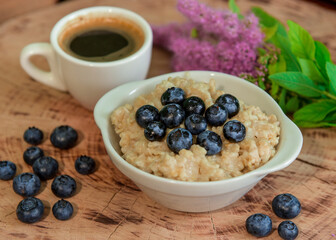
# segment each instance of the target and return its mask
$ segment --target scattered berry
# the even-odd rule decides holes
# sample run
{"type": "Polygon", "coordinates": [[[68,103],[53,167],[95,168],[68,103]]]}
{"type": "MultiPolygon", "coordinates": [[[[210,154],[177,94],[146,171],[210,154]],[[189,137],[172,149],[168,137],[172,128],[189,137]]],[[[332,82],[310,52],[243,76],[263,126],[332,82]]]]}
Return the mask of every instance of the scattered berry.
{"type": "Polygon", "coordinates": [[[155,121],[150,123],[149,123],[145,129],[144,130],[144,135],[148,141],[159,141],[164,138],[164,137],[166,134],[166,125],[159,121],[155,121]]]}
{"type": "Polygon", "coordinates": [[[240,121],[236,120],[232,120],[230,121],[229,121],[224,124],[223,131],[224,137],[231,142],[232,142],[236,143],[241,141],[244,140],[246,133],[246,129],[245,127],[240,121]]]}
{"type": "Polygon", "coordinates": [[[223,94],[217,98],[216,103],[223,105],[227,110],[228,112],[228,117],[230,118],[238,114],[239,110],[240,110],[240,106],[239,102],[237,98],[230,94],[223,94]]]}
{"type": "Polygon", "coordinates": [[[70,197],[75,194],[76,188],[76,181],[71,177],[67,175],[59,175],[61,176],[57,176],[53,181],[51,187],[52,191],[57,197],[64,198],[70,197]]]}
{"type": "Polygon", "coordinates": [[[23,158],[26,163],[30,165],[33,165],[36,160],[41,157],[44,156],[44,153],[42,149],[36,146],[33,146],[26,149],[23,155],[23,158]]]}
{"type": "Polygon", "coordinates": [[[205,119],[202,115],[196,114],[190,114],[186,119],[184,123],[185,124],[185,128],[189,131],[194,135],[197,135],[206,130],[207,126],[207,123],[205,119]]]}
{"type": "Polygon", "coordinates": [[[39,129],[35,127],[29,127],[24,133],[23,137],[26,142],[33,145],[37,145],[41,143],[43,139],[43,132],[39,129]]]}
{"type": "Polygon", "coordinates": [[[266,214],[256,213],[258,214],[254,214],[247,218],[246,223],[246,228],[248,232],[254,236],[259,237],[264,237],[270,234],[270,233],[272,229],[272,221],[269,216],[265,215],[266,214]]]}
{"type": "Polygon", "coordinates": [[[220,152],[222,148],[222,141],[219,135],[213,131],[207,130],[198,135],[197,138],[196,143],[202,147],[206,149],[207,152],[206,155],[212,155],[216,154],[220,152]]]}
{"type": "Polygon", "coordinates": [[[50,137],[50,140],[53,145],[58,148],[63,149],[68,149],[74,146],[75,146],[78,136],[77,131],[71,127],[67,125],[61,125],[63,126],[56,127],[53,131],[50,137]]]}
{"type": "Polygon", "coordinates": [[[78,157],[75,162],[75,168],[78,173],[85,175],[89,174],[94,172],[96,165],[96,164],[93,158],[90,157],[85,155],[81,155],[83,156],[78,157]]]}
{"type": "Polygon", "coordinates": [[[192,114],[196,114],[203,115],[205,111],[205,106],[204,101],[200,98],[195,96],[191,96],[183,101],[183,109],[185,110],[186,116],[188,116],[192,114]]]}
{"type": "Polygon", "coordinates": [[[16,166],[13,162],[9,161],[0,161],[0,179],[3,180],[8,180],[12,179],[15,175],[16,171],[16,166]]]}
{"type": "Polygon", "coordinates": [[[66,220],[70,219],[73,213],[73,207],[71,203],[68,201],[63,199],[58,201],[53,205],[52,212],[56,219],[61,220],[66,220]]]}
{"type": "Polygon", "coordinates": [[[23,173],[15,177],[13,181],[13,190],[18,194],[24,197],[28,197],[36,195],[40,189],[41,185],[41,183],[39,178],[37,175],[30,173],[26,172],[28,173],[23,173]]]}
{"type": "Polygon", "coordinates": [[[33,223],[38,221],[42,218],[44,210],[44,206],[41,200],[37,198],[33,197],[29,197],[24,199],[18,204],[16,211],[16,214],[19,220],[25,223],[33,223]]]}
{"type": "Polygon", "coordinates": [[[280,237],[286,240],[294,240],[298,235],[298,229],[296,225],[291,221],[284,221],[280,223],[278,227],[278,233],[280,237]]]}
{"type": "Polygon", "coordinates": [[[192,144],[192,139],[193,141],[192,135],[188,130],[181,128],[176,128],[169,133],[167,137],[167,144],[170,150],[174,152],[175,153],[179,153],[180,150],[185,149],[190,149],[190,148],[192,144]]]}
{"type": "Polygon", "coordinates": [[[278,217],[286,219],[291,219],[296,217],[300,213],[301,209],[301,205],[299,201],[296,197],[291,194],[287,193],[278,195],[273,199],[272,204],[272,208],[274,212],[278,217]]]}
{"type": "Polygon", "coordinates": [[[205,112],[205,117],[208,124],[214,126],[220,126],[224,124],[224,123],[227,119],[228,113],[225,107],[222,105],[216,103],[207,108],[205,112]]]}
{"type": "Polygon", "coordinates": [[[35,161],[33,165],[33,170],[36,175],[42,180],[46,180],[54,178],[58,170],[59,165],[58,164],[57,160],[49,156],[43,156],[35,161]]]}
{"type": "Polygon", "coordinates": [[[159,119],[159,112],[157,108],[153,106],[149,105],[145,105],[141,107],[136,111],[136,115],[135,117],[137,122],[139,126],[144,128],[151,122],[160,120],[159,119]]]}
{"type": "Polygon", "coordinates": [[[161,122],[163,122],[166,126],[168,128],[173,128],[178,126],[184,121],[185,117],[185,113],[182,107],[178,104],[174,103],[170,103],[163,107],[159,113],[161,122]]]}
{"type": "Polygon", "coordinates": [[[169,88],[163,93],[161,97],[161,101],[162,105],[166,105],[171,103],[182,104],[185,98],[185,93],[183,89],[176,87],[172,87],[170,88],[169,88]]]}

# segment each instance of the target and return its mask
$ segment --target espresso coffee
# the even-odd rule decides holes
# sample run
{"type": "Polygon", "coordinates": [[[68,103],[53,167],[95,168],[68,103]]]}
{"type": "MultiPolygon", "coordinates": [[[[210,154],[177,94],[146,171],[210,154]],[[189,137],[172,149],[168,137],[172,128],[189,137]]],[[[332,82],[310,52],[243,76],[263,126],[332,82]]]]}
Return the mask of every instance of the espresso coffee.
{"type": "Polygon", "coordinates": [[[83,16],[68,23],[60,35],[58,41],[62,49],[69,54],[77,58],[88,61],[97,62],[107,62],[121,59],[131,55],[140,49],[144,41],[144,33],[138,25],[130,20],[120,17],[103,17],[83,16]]]}

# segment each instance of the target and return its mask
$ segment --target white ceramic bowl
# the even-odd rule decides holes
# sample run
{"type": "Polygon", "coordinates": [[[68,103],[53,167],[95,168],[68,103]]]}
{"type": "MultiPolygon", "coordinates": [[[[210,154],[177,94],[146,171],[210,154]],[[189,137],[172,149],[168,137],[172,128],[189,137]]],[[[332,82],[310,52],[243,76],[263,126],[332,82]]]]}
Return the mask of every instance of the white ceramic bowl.
{"type": "Polygon", "coordinates": [[[298,128],[282,111],[276,102],[265,92],[258,87],[242,79],[222,73],[205,71],[190,71],[186,72],[181,72],[171,73],[159,76],[143,81],[132,82],[119,86],[105,94],[97,103],[94,110],[94,116],[96,123],[101,131],[106,150],[112,161],[119,170],[128,177],[145,193],[151,198],[162,205],[175,210],[190,212],[202,212],[214,210],[224,207],[234,202],[240,198],[258,183],[258,182],[269,173],[283,169],[292,163],[298,155],[301,149],[303,140],[301,132],[298,128]],[[127,103],[132,103],[140,95],[148,93],[154,89],[157,84],[169,77],[183,76],[187,75],[196,81],[204,81],[208,82],[211,78],[215,79],[217,88],[222,89],[226,92],[234,95],[249,105],[259,106],[267,114],[274,113],[280,122],[281,128],[280,140],[276,154],[269,162],[257,169],[240,176],[224,180],[209,182],[186,182],[159,177],[140,170],[127,162],[120,156],[119,137],[115,132],[110,121],[110,115],[116,108],[127,103]]]}

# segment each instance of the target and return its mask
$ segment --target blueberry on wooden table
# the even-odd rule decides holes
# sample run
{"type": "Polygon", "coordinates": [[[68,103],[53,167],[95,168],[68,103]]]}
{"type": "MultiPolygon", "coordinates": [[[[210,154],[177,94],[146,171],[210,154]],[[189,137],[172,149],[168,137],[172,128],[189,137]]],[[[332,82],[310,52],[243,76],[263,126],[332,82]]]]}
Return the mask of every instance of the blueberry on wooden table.
{"type": "Polygon", "coordinates": [[[58,197],[63,198],[67,198],[73,196],[76,190],[76,181],[71,177],[67,175],[59,175],[61,176],[57,176],[53,181],[51,187],[52,192],[58,197]]]}
{"type": "Polygon", "coordinates": [[[23,158],[26,163],[30,165],[34,165],[32,164],[39,158],[43,156],[44,156],[44,151],[40,148],[36,146],[33,146],[26,149],[23,155],[23,158]]]}
{"type": "Polygon", "coordinates": [[[96,165],[95,160],[89,156],[83,155],[82,156],[78,157],[75,162],[75,168],[78,173],[85,175],[89,174],[94,172],[96,165]]]}
{"type": "Polygon", "coordinates": [[[159,141],[163,139],[165,137],[166,133],[166,128],[165,124],[159,121],[155,121],[150,123],[149,123],[145,129],[144,130],[144,135],[148,141],[159,141]]]}
{"type": "Polygon", "coordinates": [[[9,161],[0,161],[0,179],[3,180],[9,180],[11,179],[15,176],[16,172],[16,166],[13,162],[9,161]]]}
{"type": "Polygon", "coordinates": [[[71,127],[67,125],[63,125],[55,128],[50,136],[50,140],[53,145],[58,148],[63,149],[68,149],[74,146],[75,146],[78,136],[77,131],[71,127]]]}
{"type": "Polygon", "coordinates": [[[17,218],[21,221],[25,223],[33,223],[38,221],[42,218],[44,210],[44,206],[41,200],[37,198],[33,197],[29,197],[24,199],[18,204],[16,211],[17,218]]]}
{"type": "Polygon", "coordinates": [[[26,142],[33,145],[37,145],[41,143],[43,139],[43,132],[39,129],[33,126],[34,127],[29,127],[24,133],[23,137],[26,142]]]}
{"type": "Polygon", "coordinates": [[[230,94],[224,94],[220,96],[219,96],[216,101],[215,103],[221,104],[222,105],[227,109],[228,113],[228,117],[230,118],[238,114],[239,110],[240,110],[240,106],[239,102],[237,98],[230,94]]]}
{"type": "Polygon", "coordinates": [[[42,180],[46,180],[54,178],[58,170],[59,165],[58,164],[57,160],[49,156],[43,156],[36,160],[33,165],[33,170],[36,175],[42,180]]]}
{"type": "Polygon", "coordinates": [[[54,215],[56,219],[61,220],[66,220],[70,219],[73,213],[73,207],[71,203],[68,201],[63,199],[58,201],[53,205],[52,209],[53,215],[54,215]]]}
{"type": "Polygon", "coordinates": [[[165,124],[167,128],[173,128],[178,126],[184,121],[185,117],[185,112],[182,107],[178,104],[174,103],[172,103],[165,105],[160,111],[159,113],[160,117],[160,121],[164,123],[165,124]]]}
{"type": "Polygon", "coordinates": [[[228,115],[227,109],[222,105],[215,103],[206,109],[205,113],[205,117],[208,124],[212,126],[222,126],[227,119],[228,115]]]}
{"type": "Polygon", "coordinates": [[[265,215],[266,214],[256,213],[258,214],[254,214],[248,217],[246,221],[246,228],[249,233],[254,236],[259,237],[264,237],[270,234],[270,233],[272,229],[272,221],[269,216],[265,215]]]}
{"type": "Polygon", "coordinates": [[[188,98],[187,98],[184,100],[182,105],[184,110],[185,110],[186,116],[188,116],[192,114],[196,114],[203,115],[205,111],[205,105],[204,101],[200,98],[196,96],[192,96],[188,98]]]}
{"type": "Polygon", "coordinates": [[[136,121],[140,127],[144,128],[151,122],[160,120],[159,119],[159,110],[155,107],[151,105],[143,105],[145,106],[141,106],[136,112],[135,117],[136,121]]]}
{"type": "Polygon", "coordinates": [[[197,144],[206,149],[207,152],[206,155],[214,155],[220,152],[222,148],[222,141],[219,135],[213,131],[207,130],[198,135],[196,141],[197,144]]]}
{"type": "Polygon", "coordinates": [[[163,93],[161,97],[161,101],[162,105],[166,105],[171,103],[182,104],[185,98],[185,94],[186,95],[183,89],[176,87],[173,87],[169,88],[163,93]]]}
{"type": "Polygon", "coordinates": [[[224,124],[223,130],[223,134],[225,138],[231,142],[233,142],[235,143],[243,141],[246,135],[246,129],[244,125],[244,124],[237,120],[230,120],[224,124]]]}
{"type": "Polygon", "coordinates": [[[300,213],[301,209],[301,204],[297,198],[291,194],[287,193],[283,194],[280,194],[275,197],[272,202],[272,208],[274,212],[278,217],[286,219],[291,219],[296,217],[300,213]]]}
{"type": "Polygon", "coordinates": [[[190,148],[192,144],[192,139],[193,141],[192,135],[188,130],[181,128],[177,128],[169,132],[169,133],[167,137],[167,144],[169,149],[175,153],[179,153],[180,150],[185,149],[190,149],[190,148]]]}
{"type": "Polygon", "coordinates": [[[296,225],[291,221],[284,221],[280,223],[278,227],[278,233],[280,237],[286,240],[294,240],[298,235],[298,229],[296,225]]]}
{"type": "Polygon", "coordinates": [[[206,130],[207,126],[207,123],[205,119],[202,115],[196,114],[190,114],[185,120],[184,124],[186,129],[192,133],[193,135],[197,135],[206,130]]]}
{"type": "Polygon", "coordinates": [[[13,190],[18,194],[24,197],[30,197],[36,195],[40,189],[41,185],[41,182],[38,176],[34,174],[30,173],[26,172],[28,173],[23,173],[15,177],[13,181],[13,190]]]}

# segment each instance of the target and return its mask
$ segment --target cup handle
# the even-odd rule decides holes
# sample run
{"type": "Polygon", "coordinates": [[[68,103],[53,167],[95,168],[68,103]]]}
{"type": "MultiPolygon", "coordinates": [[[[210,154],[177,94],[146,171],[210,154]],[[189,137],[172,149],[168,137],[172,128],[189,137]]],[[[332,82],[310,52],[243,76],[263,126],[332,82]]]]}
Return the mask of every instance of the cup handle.
{"type": "Polygon", "coordinates": [[[56,63],[55,54],[51,44],[47,43],[34,43],[28,45],[22,49],[20,58],[20,62],[22,67],[27,73],[29,75],[37,81],[44,84],[59,90],[63,91],[67,91],[67,88],[65,84],[57,75],[57,67],[56,63]],[[35,56],[33,55],[38,55],[42,56],[46,58],[51,70],[50,72],[42,70],[36,66],[30,61],[30,57],[35,56]]]}

